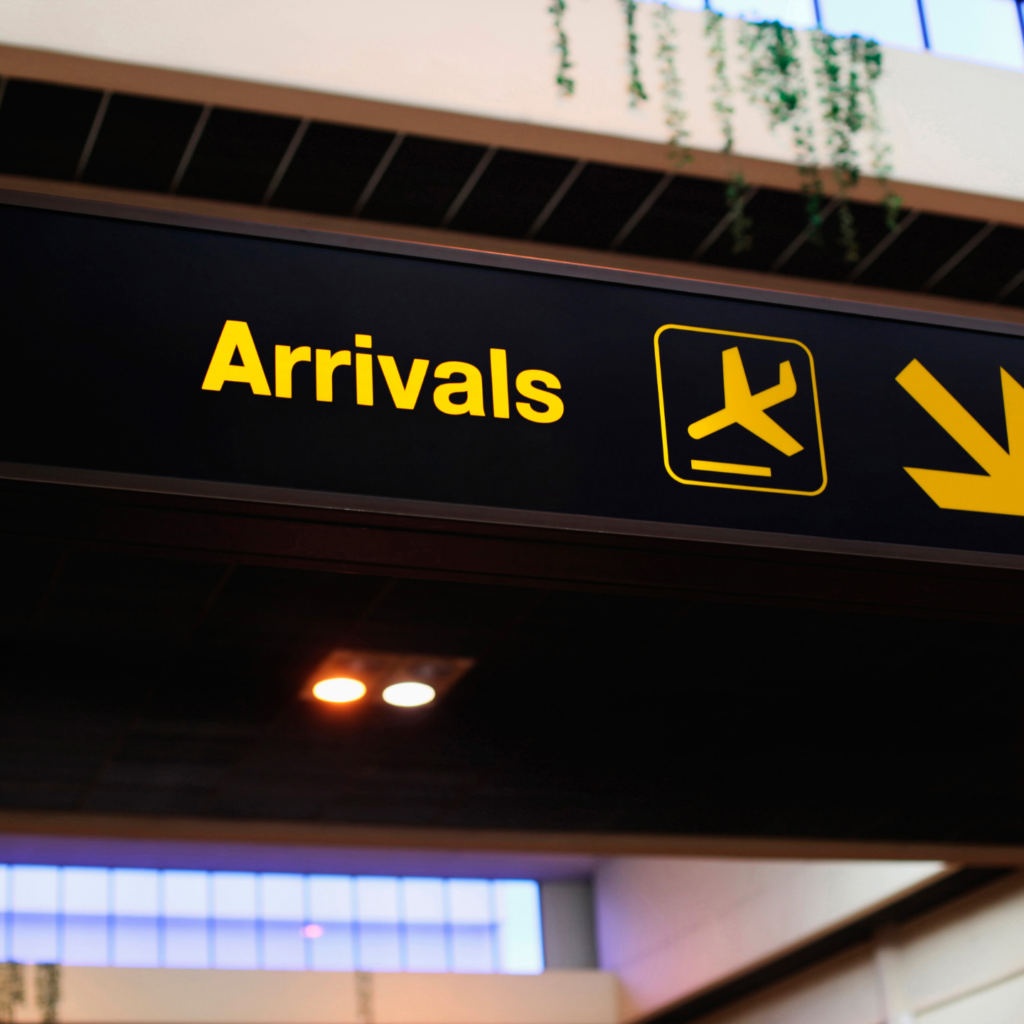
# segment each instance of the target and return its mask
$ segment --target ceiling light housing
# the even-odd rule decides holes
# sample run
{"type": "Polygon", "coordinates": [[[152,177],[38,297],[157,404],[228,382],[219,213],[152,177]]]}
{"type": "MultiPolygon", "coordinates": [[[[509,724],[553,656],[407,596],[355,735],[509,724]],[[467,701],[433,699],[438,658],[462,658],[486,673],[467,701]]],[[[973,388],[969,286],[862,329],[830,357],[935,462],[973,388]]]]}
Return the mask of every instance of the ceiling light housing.
{"type": "Polygon", "coordinates": [[[340,684],[341,679],[365,686],[365,698],[350,698],[344,702],[327,700],[340,706],[370,703],[390,705],[399,708],[411,708],[437,702],[475,665],[475,659],[423,654],[416,654],[342,648],[331,650],[311,674],[299,695],[301,699],[319,702],[325,699],[313,691],[322,683],[321,691],[329,693],[333,690],[355,692],[356,686],[345,687],[340,684]],[[388,699],[384,695],[385,691],[400,684],[419,684],[390,691],[388,699]],[[432,698],[421,687],[429,688],[434,692],[432,698]]]}

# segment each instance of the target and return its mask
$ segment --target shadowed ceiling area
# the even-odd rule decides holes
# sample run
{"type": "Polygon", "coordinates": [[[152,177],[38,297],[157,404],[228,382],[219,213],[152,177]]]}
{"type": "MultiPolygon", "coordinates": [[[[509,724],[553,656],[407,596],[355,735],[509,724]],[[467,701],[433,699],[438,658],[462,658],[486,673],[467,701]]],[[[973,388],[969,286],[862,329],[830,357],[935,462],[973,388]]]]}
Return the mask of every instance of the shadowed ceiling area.
{"type": "Polygon", "coordinates": [[[1024,306],[1024,230],[1008,225],[907,210],[892,230],[881,207],[852,203],[859,241],[855,256],[842,246],[836,203],[827,203],[820,237],[808,237],[806,202],[800,194],[768,188],[749,188],[746,210],[753,222],[752,245],[736,252],[723,183],[684,174],[670,174],[343,125],[8,78],[0,95],[0,173],[181,195],[473,233],[496,238],[522,239],[820,279],[1024,306]]]}
{"type": "Polygon", "coordinates": [[[1024,835],[1019,625],[922,616],[901,617],[532,586],[510,586],[324,571],[114,551],[8,536],[3,543],[0,807],[42,810],[457,827],[1022,842],[1024,835]],[[329,648],[341,645],[473,656],[479,664],[436,706],[413,710],[369,705],[329,708],[297,699],[307,674],[329,648]]]}

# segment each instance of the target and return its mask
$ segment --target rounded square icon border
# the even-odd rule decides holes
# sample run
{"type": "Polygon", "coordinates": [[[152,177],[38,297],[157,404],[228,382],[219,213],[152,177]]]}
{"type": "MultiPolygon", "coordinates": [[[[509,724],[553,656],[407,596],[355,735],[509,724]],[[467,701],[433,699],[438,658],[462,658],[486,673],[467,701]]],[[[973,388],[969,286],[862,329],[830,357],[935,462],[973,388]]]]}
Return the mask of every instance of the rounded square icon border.
{"type": "Polygon", "coordinates": [[[817,496],[825,490],[828,480],[814,362],[813,356],[809,348],[800,340],[675,324],[666,324],[659,328],[654,335],[654,346],[658,391],[659,408],[664,464],[669,475],[678,482],[686,485],[755,491],[802,496],[817,496]],[[811,380],[822,474],[822,483],[815,491],[806,491],[702,480],[687,479],[676,474],[671,467],[669,450],[661,365],[660,336],[667,330],[676,330],[777,342],[796,345],[806,352],[810,364],[811,380]]]}

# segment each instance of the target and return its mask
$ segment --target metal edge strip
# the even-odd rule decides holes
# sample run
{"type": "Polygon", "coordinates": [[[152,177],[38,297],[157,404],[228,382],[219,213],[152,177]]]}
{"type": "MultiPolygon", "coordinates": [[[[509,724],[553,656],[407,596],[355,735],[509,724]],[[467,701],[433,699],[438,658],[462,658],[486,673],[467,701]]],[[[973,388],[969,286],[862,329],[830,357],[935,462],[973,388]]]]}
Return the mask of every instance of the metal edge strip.
{"type": "Polygon", "coordinates": [[[402,499],[132,474],[119,472],[50,467],[0,462],[0,479],[23,482],[245,502],[272,505],[562,531],[586,534],[698,542],[823,554],[843,555],[988,568],[1024,570],[1024,556],[868,541],[850,540],[716,527],[476,506],[409,499],[402,499]]]}
{"type": "Polygon", "coordinates": [[[95,201],[0,189],[0,204],[224,234],[237,235],[323,247],[490,268],[729,299],[752,303],[801,308],[868,318],[899,321],[1024,338],[1024,325],[978,318],[916,310],[719,283],[529,257],[302,228],[285,227],[95,201]]]}

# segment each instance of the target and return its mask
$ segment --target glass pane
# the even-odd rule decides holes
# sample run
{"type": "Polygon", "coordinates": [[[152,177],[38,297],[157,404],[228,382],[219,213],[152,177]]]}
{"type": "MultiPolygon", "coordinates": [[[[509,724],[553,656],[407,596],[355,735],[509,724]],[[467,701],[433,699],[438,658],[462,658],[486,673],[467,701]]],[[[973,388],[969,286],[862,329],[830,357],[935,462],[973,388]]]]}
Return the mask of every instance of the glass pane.
{"type": "Polygon", "coordinates": [[[451,932],[452,970],[460,972],[489,972],[494,970],[491,895],[491,883],[481,880],[465,880],[453,879],[448,883],[451,932]]]}
{"type": "Polygon", "coordinates": [[[715,10],[729,17],[742,17],[749,21],[780,21],[795,28],[810,28],[816,26],[816,18],[813,0],[717,0],[712,6],[715,10]]]}
{"type": "Polygon", "coordinates": [[[916,0],[820,0],[824,29],[837,35],[857,34],[875,39],[884,44],[909,49],[923,49],[923,40],[918,9],[916,0]]]}
{"type": "Polygon", "coordinates": [[[355,907],[358,923],[357,935],[358,965],[360,969],[371,971],[397,971],[402,969],[398,924],[399,890],[397,878],[379,877],[358,877],[355,881],[355,907]]]}
{"type": "Polygon", "coordinates": [[[309,916],[311,921],[322,924],[329,921],[340,922],[351,922],[353,918],[353,893],[352,878],[345,876],[314,875],[309,878],[310,909],[309,916]]]}
{"type": "Polygon", "coordinates": [[[211,874],[213,902],[213,962],[215,967],[229,969],[254,969],[258,966],[256,920],[256,878],[254,874],[245,872],[215,872],[211,874]]]}
{"type": "Polygon", "coordinates": [[[420,878],[407,878],[402,880],[402,902],[405,925],[405,966],[408,971],[427,972],[445,971],[450,970],[447,932],[445,925],[445,884],[442,879],[420,878]]]}
{"type": "Polygon", "coordinates": [[[505,973],[541,973],[544,968],[539,886],[535,881],[497,881],[495,885],[496,908],[498,920],[498,942],[500,970],[505,973]]]}
{"type": "Polygon", "coordinates": [[[210,879],[207,872],[170,870],[163,872],[164,937],[163,965],[167,967],[188,968],[206,968],[210,966],[210,948],[209,901],[210,879]]]}
{"type": "Polygon", "coordinates": [[[263,946],[262,967],[268,969],[297,970],[306,968],[306,944],[303,928],[305,916],[305,893],[303,876],[295,874],[262,874],[260,878],[260,905],[263,922],[262,931],[263,946]]]}
{"type": "Polygon", "coordinates": [[[110,963],[110,923],[108,915],[110,899],[110,882],[108,869],[98,868],[64,868],[63,873],[63,907],[64,911],[61,962],[68,965],[105,966],[110,963]]]}
{"type": "Polygon", "coordinates": [[[59,954],[57,920],[59,881],[58,869],[54,867],[16,865],[11,868],[11,955],[14,960],[24,963],[44,963],[57,962],[59,954]]]}
{"type": "Polygon", "coordinates": [[[167,917],[201,919],[205,920],[209,915],[209,877],[208,872],[168,870],[163,873],[163,895],[164,913],[167,917]]]}
{"type": "Polygon", "coordinates": [[[334,923],[328,922],[320,925],[322,932],[318,936],[309,938],[308,943],[311,967],[315,970],[351,971],[355,969],[353,926],[348,923],[334,923]]]}
{"type": "Polygon", "coordinates": [[[963,0],[926,0],[926,14],[932,51],[941,55],[999,65],[1018,70],[1024,68],[1024,42],[1014,0],[972,0],[968,3],[963,0]]]}
{"type": "MultiPolygon", "coordinates": [[[[7,909],[9,881],[9,870],[7,865],[0,865],[0,915],[5,914],[7,909]]],[[[6,920],[0,916],[0,962],[5,962],[12,958],[7,949],[7,933],[6,920]]]]}
{"type": "Polygon", "coordinates": [[[116,869],[111,872],[113,913],[113,962],[115,966],[130,967],[159,967],[159,945],[157,916],[159,908],[159,880],[157,871],[134,869],[116,869]]]}

